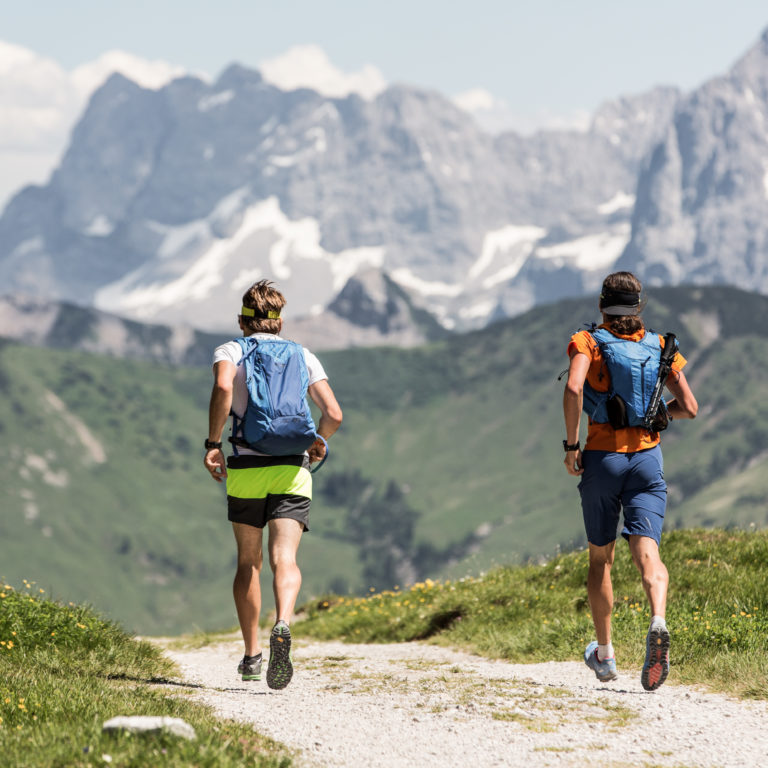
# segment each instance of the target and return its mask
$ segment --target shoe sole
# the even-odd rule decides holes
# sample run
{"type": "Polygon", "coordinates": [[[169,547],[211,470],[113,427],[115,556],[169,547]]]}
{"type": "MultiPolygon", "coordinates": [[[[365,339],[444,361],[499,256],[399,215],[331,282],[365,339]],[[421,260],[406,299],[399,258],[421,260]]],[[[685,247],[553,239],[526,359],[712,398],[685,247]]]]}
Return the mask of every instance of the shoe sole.
{"type": "Polygon", "coordinates": [[[655,691],[664,683],[667,678],[669,670],[669,660],[670,634],[666,628],[658,628],[649,630],[647,638],[647,647],[646,660],[641,671],[641,684],[646,691],[655,691]]]}
{"type": "Polygon", "coordinates": [[[242,680],[245,681],[259,681],[261,680],[261,676],[260,674],[254,675],[247,675],[243,674],[242,676],[242,680]]]}
{"type": "Polygon", "coordinates": [[[276,634],[274,630],[270,638],[270,656],[266,676],[267,683],[269,688],[279,690],[285,688],[292,679],[293,667],[290,654],[291,646],[291,638],[289,630],[286,634],[276,634]]]}

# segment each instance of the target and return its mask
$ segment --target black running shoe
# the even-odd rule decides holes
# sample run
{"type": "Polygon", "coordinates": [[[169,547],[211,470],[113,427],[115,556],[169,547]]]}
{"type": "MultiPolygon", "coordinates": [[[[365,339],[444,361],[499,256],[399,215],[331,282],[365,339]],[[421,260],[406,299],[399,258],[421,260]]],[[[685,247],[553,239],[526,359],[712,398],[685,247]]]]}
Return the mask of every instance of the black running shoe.
{"type": "Polygon", "coordinates": [[[293,669],[291,654],[291,637],[290,630],[287,624],[281,620],[274,627],[270,636],[270,654],[266,676],[268,686],[273,689],[284,689],[292,679],[293,669]]]}
{"type": "Polygon", "coordinates": [[[656,691],[665,681],[669,672],[669,659],[670,635],[665,625],[661,624],[654,624],[649,630],[646,641],[646,655],[641,674],[641,684],[646,691],[656,691]]]}
{"type": "Polygon", "coordinates": [[[260,652],[257,656],[244,656],[237,669],[238,673],[241,674],[243,681],[258,681],[261,679],[262,655],[260,652]]]}

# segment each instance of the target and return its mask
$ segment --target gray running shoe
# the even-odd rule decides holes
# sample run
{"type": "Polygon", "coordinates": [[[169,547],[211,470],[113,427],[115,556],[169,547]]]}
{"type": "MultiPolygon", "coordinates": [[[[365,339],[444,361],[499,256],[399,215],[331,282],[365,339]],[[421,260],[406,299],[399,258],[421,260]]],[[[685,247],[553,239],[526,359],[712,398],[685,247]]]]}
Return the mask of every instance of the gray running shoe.
{"type": "Polygon", "coordinates": [[[664,624],[655,624],[650,627],[646,640],[646,655],[641,674],[641,682],[644,689],[648,691],[656,691],[665,681],[669,672],[669,658],[670,634],[664,624]]]}
{"type": "Polygon", "coordinates": [[[606,682],[614,680],[618,678],[616,663],[614,658],[607,659],[600,661],[597,654],[598,646],[597,641],[592,641],[587,647],[584,654],[584,658],[585,664],[595,672],[597,679],[602,682],[606,682]]]}
{"type": "Polygon", "coordinates": [[[244,656],[237,669],[238,673],[241,674],[243,681],[257,681],[261,679],[262,655],[260,652],[257,656],[244,656]]]}
{"type": "Polygon", "coordinates": [[[281,620],[274,627],[270,636],[270,654],[266,676],[268,686],[272,689],[284,689],[292,679],[293,669],[291,654],[291,637],[290,630],[287,624],[281,620]]]}

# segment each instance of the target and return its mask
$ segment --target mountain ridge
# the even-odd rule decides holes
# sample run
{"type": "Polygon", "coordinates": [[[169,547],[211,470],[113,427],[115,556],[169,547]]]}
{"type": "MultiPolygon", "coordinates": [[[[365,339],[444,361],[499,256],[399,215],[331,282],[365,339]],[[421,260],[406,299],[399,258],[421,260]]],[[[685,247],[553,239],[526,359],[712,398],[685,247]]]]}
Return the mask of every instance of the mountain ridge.
{"type": "Polygon", "coordinates": [[[306,88],[285,93],[265,82],[258,72],[233,64],[212,84],[187,76],[151,92],[115,74],[92,97],[60,165],[47,186],[26,188],[10,201],[0,221],[0,276],[8,291],[86,304],[136,319],[222,330],[211,307],[232,299],[254,275],[276,279],[292,298],[291,318],[309,317],[331,306],[352,275],[372,269],[399,286],[414,306],[433,315],[443,327],[460,329],[483,325],[491,318],[519,313],[533,304],[594,287],[598,272],[617,258],[630,233],[627,202],[603,209],[610,201],[627,200],[643,148],[673,107],[675,92],[663,89],[604,109],[592,132],[550,132],[524,138],[508,132],[496,138],[484,133],[469,116],[437,92],[393,85],[368,102],[356,96],[328,99],[306,88]]]}

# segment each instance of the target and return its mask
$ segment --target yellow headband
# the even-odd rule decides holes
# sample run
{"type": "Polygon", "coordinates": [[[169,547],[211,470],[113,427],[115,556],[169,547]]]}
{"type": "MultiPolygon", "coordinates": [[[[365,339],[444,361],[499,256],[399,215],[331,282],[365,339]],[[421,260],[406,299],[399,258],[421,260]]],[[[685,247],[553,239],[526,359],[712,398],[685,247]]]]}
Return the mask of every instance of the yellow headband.
{"type": "MultiPolygon", "coordinates": [[[[280,312],[273,310],[268,310],[266,315],[259,315],[259,317],[266,319],[280,319],[280,312]]],[[[249,317],[255,317],[256,315],[255,309],[243,306],[241,309],[241,315],[249,317]]]]}

